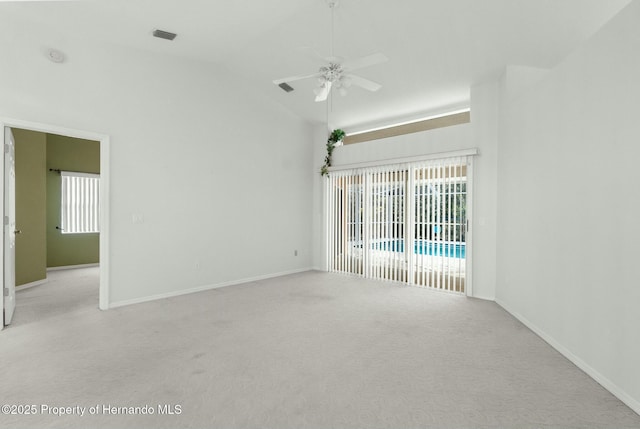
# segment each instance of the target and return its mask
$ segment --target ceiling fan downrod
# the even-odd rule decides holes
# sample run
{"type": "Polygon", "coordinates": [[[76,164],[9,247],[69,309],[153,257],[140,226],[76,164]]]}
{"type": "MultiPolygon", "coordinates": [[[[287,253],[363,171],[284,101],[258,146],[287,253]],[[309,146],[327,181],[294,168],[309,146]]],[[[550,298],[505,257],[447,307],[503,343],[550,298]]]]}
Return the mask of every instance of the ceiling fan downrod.
{"type": "Polygon", "coordinates": [[[331,19],[330,40],[330,55],[333,59],[334,55],[334,12],[336,5],[337,7],[338,1],[336,0],[327,0],[327,3],[331,11],[331,19]]]}

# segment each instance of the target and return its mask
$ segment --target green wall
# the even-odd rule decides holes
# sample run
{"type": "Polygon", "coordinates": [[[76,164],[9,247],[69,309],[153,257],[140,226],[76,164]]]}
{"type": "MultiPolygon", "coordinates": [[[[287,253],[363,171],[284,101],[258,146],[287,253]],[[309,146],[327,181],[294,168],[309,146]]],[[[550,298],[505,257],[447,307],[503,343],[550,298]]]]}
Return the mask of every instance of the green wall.
{"type": "Polygon", "coordinates": [[[15,147],[16,197],[16,228],[22,231],[16,238],[16,286],[46,279],[47,258],[46,235],[46,183],[47,179],[46,170],[46,134],[26,130],[14,129],[15,147]]]}
{"type": "Polygon", "coordinates": [[[56,227],[60,225],[60,211],[61,187],[60,174],[48,170],[53,169],[93,173],[100,173],[100,142],[72,138],[51,134],[47,134],[46,172],[47,176],[47,205],[46,209],[47,227],[47,267],[53,267],[97,263],[99,262],[99,234],[62,234],[56,227]]]}

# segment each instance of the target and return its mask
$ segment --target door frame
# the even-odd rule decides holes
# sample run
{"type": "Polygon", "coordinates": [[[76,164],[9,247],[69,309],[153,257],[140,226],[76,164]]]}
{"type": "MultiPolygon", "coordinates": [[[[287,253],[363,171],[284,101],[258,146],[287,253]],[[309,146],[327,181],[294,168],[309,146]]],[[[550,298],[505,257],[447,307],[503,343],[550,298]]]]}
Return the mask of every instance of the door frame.
{"type": "MultiPolygon", "coordinates": [[[[4,127],[22,129],[45,133],[55,134],[87,140],[100,141],[100,216],[99,251],[100,273],[99,298],[99,310],[109,310],[109,260],[110,200],[109,196],[110,184],[110,161],[109,157],[110,151],[110,136],[105,134],[81,130],[56,125],[39,123],[30,121],[0,117],[0,127],[2,131],[0,138],[0,147],[4,148],[5,141],[4,132],[4,127]]],[[[0,176],[3,184],[5,179],[4,162],[5,153],[3,148],[0,163],[0,176]]],[[[0,308],[4,309],[4,294],[0,292],[0,308]]],[[[0,186],[0,201],[4,200],[4,186],[0,186]]],[[[0,246],[0,261],[4,258],[4,246],[0,246]]],[[[4,268],[1,267],[2,275],[4,275],[4,268]]],[[[1,214],[4,218],[4,207],[1,214]]]]}

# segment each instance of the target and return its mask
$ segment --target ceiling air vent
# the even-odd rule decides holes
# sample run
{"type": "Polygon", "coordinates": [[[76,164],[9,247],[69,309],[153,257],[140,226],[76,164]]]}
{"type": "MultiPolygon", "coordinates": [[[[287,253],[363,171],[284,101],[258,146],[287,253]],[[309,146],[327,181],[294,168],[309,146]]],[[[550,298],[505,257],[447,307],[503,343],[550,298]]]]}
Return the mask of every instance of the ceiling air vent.
{"type": "Polygon", "coordinates": [[[174,40],[177,35],[177,34],[157,29],[155,29],[152,34],[155,37],[168,40],[174,40]]]}
{"type": "Polygon", "coordinates": [[[286,92],[290,92],[294,90],[294,88],[290,86],[290,85],[285,82],[281,83],[278,86],[286,92]]]}

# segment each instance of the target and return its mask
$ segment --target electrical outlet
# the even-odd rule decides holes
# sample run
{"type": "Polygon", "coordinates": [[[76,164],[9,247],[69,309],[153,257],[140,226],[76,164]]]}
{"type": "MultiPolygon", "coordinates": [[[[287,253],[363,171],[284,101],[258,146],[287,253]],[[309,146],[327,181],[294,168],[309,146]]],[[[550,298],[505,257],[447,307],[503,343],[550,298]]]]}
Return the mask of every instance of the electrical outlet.
{"type": "Polygon", "coordinates": [[[144,215],[140,213],[132,213],[132,223],[135,224],[140,224],[144,222],[144,215]]]}

